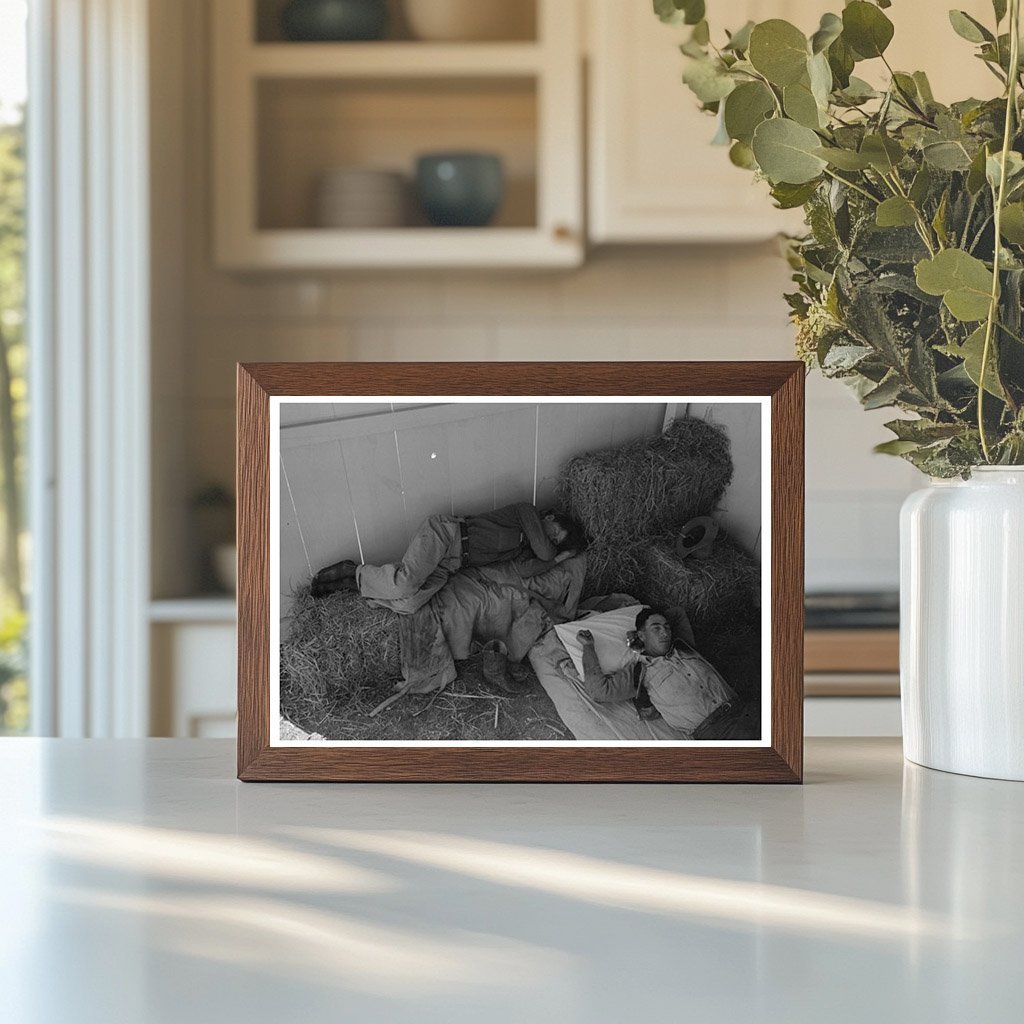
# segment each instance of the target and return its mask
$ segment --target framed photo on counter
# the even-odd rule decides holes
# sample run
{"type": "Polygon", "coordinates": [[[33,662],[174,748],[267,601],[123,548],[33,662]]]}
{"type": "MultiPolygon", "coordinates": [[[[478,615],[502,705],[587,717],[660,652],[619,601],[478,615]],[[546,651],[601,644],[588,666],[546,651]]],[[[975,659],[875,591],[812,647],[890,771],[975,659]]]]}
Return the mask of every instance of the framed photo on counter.
{"type": "Polygon", "coordinates": [[[238,366],[238,777],[243,780],[376,781],[799,782],[802,777],[803,500],[803,366],[796,362],[640,363],[336,363],[244,364],[238,366]]]}

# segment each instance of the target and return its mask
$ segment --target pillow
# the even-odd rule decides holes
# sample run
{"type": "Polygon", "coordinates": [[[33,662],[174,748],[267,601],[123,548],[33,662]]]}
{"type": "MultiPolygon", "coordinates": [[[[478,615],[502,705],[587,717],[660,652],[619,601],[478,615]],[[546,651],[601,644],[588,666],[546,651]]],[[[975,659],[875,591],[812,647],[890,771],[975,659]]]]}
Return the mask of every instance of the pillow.
{"type": "Polygon", "coordinates": [[[556,624],[554,628],[571,659],[582,682],[584,675],[582,660],[582,646],[577,638],[577,632],[584,629],[589,630],[594,636],[595,649],[603,672],[610,673],[618,670],[636,659],[636,654],[627,646],[627,634],[635,629],[636,616],[645,605],[635,604],[608,612],[596,613],[569,623],[556,624]]]}

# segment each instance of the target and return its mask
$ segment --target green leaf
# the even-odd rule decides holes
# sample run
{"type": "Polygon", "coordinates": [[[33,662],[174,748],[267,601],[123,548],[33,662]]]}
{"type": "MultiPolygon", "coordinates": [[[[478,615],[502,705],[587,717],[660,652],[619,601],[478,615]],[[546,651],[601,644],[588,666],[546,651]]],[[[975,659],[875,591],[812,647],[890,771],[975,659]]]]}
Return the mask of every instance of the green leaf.
{"type": "MultiPolygon", "coordinates": [[[[1015,186],[1016,181],[1024,175],[1024,157],[1012,150],[1006,156],[1006,178],[1008,191],[1012,191],[1015,186]]],[[[986,177],[994,192],[998,189],[1003,166],[1003,155],[1001,151],[988,157],[986,164],[986,177]]]]}
{"type": "Polygon", "coordinates": [[[683,5],[685,13],[684,22],[689,25],[695,25],[705,18],[706,11],[705,0],[683,0],[683,5]]]}
{"type": "Polygon", "coordinates": [[[949,10],[949,20],[955,32],[963,38],[973,43],[980,44],[987,41],[994,42],[995,36],[979,22],[965,12],[957,10],[949,10]]]}
{"type": "Polygon", "coordinates": [[[909,452],[917,450],[920,446],[918,442],[903,440],[892,440],[875,445],[873,449],[874,453],[901,456],[909,452]]]}
{"type": "Polygon", "coordinates": [[[926,104],[934,103],[934,96],[926,72],[918,71],[913,73],[912,77],[917,87],[918,94],[926,104]]]}
{"type": "Polygon", "coordinates": [[[843,10],[843,38],[853,51],[862,59],[880,57],[885,51],[893,37],[894,29],[892,22],[874,5],[863,0],[853,0],[843,10]]]}
{"type": "Polygon", "coordinates": [[[705,17],[705,0],[653,0],[654,11],[663,23],[695,25],[705,17]]]}
{"type": "Polygon", "coordinates": [[[753,134],[752,148],[760,169],[772,183],[802,184],[817,179],[825,168],[826,162],[814,153],[821,143],[815,132],[787,119],[777,118],[760,123],[753,134]]]}
{"type": "Polygon", "coordinates": [[[691,40],[701,46],[707,46],[710,41],[710,29],[707,20],[702,18],[694,27],[691,38],[691,40]]]}
{"type": "Polygon", "coordinates": [[[981,46],[978,56],[985,61],[999,68],[1008,74],[1009,62],[1010,42],[1008,33],[1002,33],[995,43],[986,43],[981,46]]]}
{"type": "Polygon", "coordinates": [[[885,427],[895,434],[899,440],[916,442],[920,444],[927,444],[951,438],[963,432],[964,428],[961,424],[953,423],[939,423],[924,418],[916,420],[895,420],[885,424],[885,427]]]}
{"type": "Polygon", "coordinates": [[[861,402],[866,410],[872,410],[893,405],[899,397],[902,389],[901,380],[897,375],[893,374],[872,390],[862,397],[861,402]]]}
{"type": "Polygon", "coordinates": [[[917,220],[917,215],[914,207],[910,200],[897,196],[887,199],[879,204],[875,212],[875,221],[877,226],[881,228],[908,226],[915,224],[917,220]]]}
{"type": "Polygon", "coordinates": [[[817,181],[797,185],[788,183],[779,183],[774,185],[771,190],[771,194],[779,209],[791,209],[802,207],[816,192],[818,185],[817,181]]]}
{"type": "Polygon", "coordinates": [[[948,246],[949,242],[948,233],[946,229],[946,221],[949,207],[950,193],[948,188],[943,193],[935,214],[931,223],[941,246],[948,246]]]}
{"type": "Polygon", "coordinates": [[[860,152],[869,162],[872,167],[884,173],[892,173],[903,158],[904,152],[900,144],[893,139],[879,134],[868,134],[862,141],[860,152]]]}
{"type": "Polygon", "coordinates": [[[943,296],[944,302],[954,317],[964,322],[971,322],[987,318],[989,310],[992,274],[982,261],[959,249],[948,249],[938,253],[935,257],[920,261],[915,268],[917,284],[927,294],[943,296]]]}
{"type": "Polygon", "coordinates": [[[655,13],[663,23],[681,23],[685,13],[675,4],[674,0],[653,0],[653,8],[655,13]]]}
{"type": "Polygon", "coordinates": [[[1007,205],[1003,210],[1001,217],[1001,234],[1004,239],[1014,244],[1024,246],[1024,203],[1015,203],[1007,205]]]}
{"type": "Polygon", "coordinates": [[[749,145],[741,141],[735,141],[730,149],[729,154],[730,161],[736,166],[748,170],[757,170],[758,166],[752,150],[749,145]]]}
{"type": "Polygon", "coordinates": [[[895,72],[892,77],[892,83],[898,94],[899,99],[907,106],[921,106],[921,98],[918,94],[917,85],[912,76],[901,72],[895,72]]]}
{"type": "Polygon", "coordinates": [[[834,14],[828,13],[821,16],[819,29],[811,38],[812,53],[816,55],[828,49],[835,40],[839,38],[843,30],[843,23],[841,18],[834,14]]]}
{"type": "MultiPolygon", "coordinates": [[[[985,325],[981,325],[959,346],[940,346],[938,350],[951,357],[963,360],[963,368],[975,386],[980,386],[982,364],[984,351],[985,325]]],[[[996,365],[996,350],[994,340],[990,345],[989,357],[985,373],[985,391],[998,398],[1005,400],[1005,392],[999,380],[996,365]]]]}
{"type": "Polygon", "coordinates": [[[878,97],[881,94],[868,83],[855,76],[850,76],[846,87],[841,90],[840,95],[843,100],[852,105],[858,105],[878,97]]]}
{"type": "Polygon", "coordinates": [[[827,124],[827,117],[831,92],[833,87],[833,77],[827,58],[823,53],[810,58],[807,63],[807,69],[811,92],[814,97],[818,107],[823,113],[822,125],[827,124]]]}
{"type": "Polygon", "coordinates": [[[724,48],[738,53],[746,53],[749,47],[751,33],[756,23],[753,21],[748,21],[743,27],[731,35],[729,41],[724,48]]]}
{"type": "Polygon", "coordinates": [[[922,206],[930,191],[934,180],[934,176],[927,164],[923,164],[915,176],[908,194],[909,199],[917,206],[922,206]]]}
{"type": "Polygon", "coordinates": [[[837,88],[844,89],[850,84],[851,76],[855,66],[855,56],[842,37],[834,41],[827,51],[829,63],[837,88]]]}
{"type": "Polygon", "coordinates": [[[988,156],[988,151],[986,147],[982,147],[972,159],[966,181],[966,186],[970,195],[975,196],[986,185],[986,168],[988,156]]]}
{"type": "Polygon", "coordinates": [[[723,112],[719,104],[716,133],[711,140],[711,145],[718,146],[728,146],[732,143],[725,126],[723,112]]]}
{"type": "Polygon", "coordinates": [[[1006,17],[1007,11],[1007,0],[993,0],[993,7],[997,26],[1006,17]]]}
{"type": "Polygon", "coordinates": [[[961,171],[968,170],[971,166],[971,158],[960,142],[942,140],[923,145],[922,154],[925,160],[934,167],[940,170],[951,171],[961,171]]]}
{"type": "Polygon", "coordinates": [[[717,60],[705,59],[690,59],[684,71],[683,80],[700,101],[706,104],[720,101],[729,95],[736,86],[734,79],[725,71],[717,60]]]}
{"type": "Polygon", "coordinates": [[[871,162],[866,156],[854,151],[840,148],[828,147],[819,147],[813,152],[831,165],[845,171],[856,171],[865,169],[871,166],[871,162]]]}
{"type": "Polygon", "coordinates": [[[797,123],[811,129],[817,129],[824,126],[824,120],[820,109],[814,96],[811,91],[809,82],[803,81],[784,87],[783,92],[783,105],[786,115],[797,123]]]}
{"type": "Polygon", "coordinates": [[[783,87],[796,83],[805,73],[809,52],[807,39],[795,26],[781,19],[770,19],[755,26],[751,33],[748,58],[755,68],[771,83],[783,87]]]}
{"type": "Polygon", "coordinates": [[[775,111],[775,100],[769,88],[761,82],[748,82],[738,85],[725,101],[725,126],[731,138],[749,145],[756,127],[775,111]]]}

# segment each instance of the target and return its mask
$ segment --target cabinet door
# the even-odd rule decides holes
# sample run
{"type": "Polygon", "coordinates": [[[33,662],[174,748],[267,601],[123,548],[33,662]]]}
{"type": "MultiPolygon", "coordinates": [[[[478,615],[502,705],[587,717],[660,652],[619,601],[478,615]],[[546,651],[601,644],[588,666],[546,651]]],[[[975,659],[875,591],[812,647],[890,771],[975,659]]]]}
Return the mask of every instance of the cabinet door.
{"type": "MultiPolygon", "coordinates": [[[[646,0],[590,0],[590,56],[589,227],[592,242],[688,242],[763,239],[782,231],[800,230],[802,219],[798,212],[774,210],[765,183],[755,183],[750,173],[730,164],[727,148],[709,144],[716,131],[715,119],[700,112],[693,96],[680,80],[685,61],[677,47],[688,37],[688,27],[662,25],[646,0]]],[[[716,4],[713,0],[707,5],[714,39],[721,38],[724,28],[737,29],[749,19],[788,17],[807,30],[827,0],[734,0],[716,4]]]]}
{"type": "MultiPolygon", "coordinates": [[[[690,31],[684,26],[665,26],[658,21],[648,0],[589,0],[590,78],[589,206],[590,236],[593,242],[691,242],[766,238],[780,231],[801,231],[800,211],[775,211],[765,185],[729,162],[726,148],[709,145],[717,127],[714,119],[699,112],[694,97],[680,81],[684,62],[677,48],[690,31]]],[[[936,96],[945,103],[971,95],[986,97],[998,94],[998,83],[973,56],[973,47],[952,32],[945,6],[926,0],[902,0],[887,11],[897,30],[888,57],[895,68],[928,71],[936,96]]],[[[842,3],[825,0],[708,0],[708,15],[714,39],[722,38],[723,28],[737,29],[748,19],[786,18],[810,35],[825,10],[841,11],[842,3]]],[[[989,25],[993,20],[990,0],[969,0],[956,4],[989,25]]],[[[888,78],[884,65],[877,60],[859,64],[857,74],[879,85],[888,78]]]]}

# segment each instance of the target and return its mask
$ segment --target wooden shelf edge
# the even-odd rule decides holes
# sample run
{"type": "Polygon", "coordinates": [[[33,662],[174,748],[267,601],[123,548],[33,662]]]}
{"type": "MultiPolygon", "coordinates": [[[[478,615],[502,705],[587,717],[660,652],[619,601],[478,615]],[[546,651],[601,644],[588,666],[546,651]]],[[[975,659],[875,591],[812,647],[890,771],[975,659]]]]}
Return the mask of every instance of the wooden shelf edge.
{"type": "Polygon", "coordinates": [[[900,694],[899,674],[885,673],[838,673],[806,672],[804,682],[804,697],[849,697],[862,698],[875,697],[898,698],[900,694]]]}
{"type": "Polygon", "coordinates": [[[149,619],[151,624],[173,624],[218,623],[233,624],[237,617],[236,601],[232,595],[206,595],[166,599],[154,599],[149,604],[149,619]]]}
{"type": "Polygon", "coordinates": [[[447,77],[482,77],[531,76],[540,74],[544,52],[537,43],[488,43],[441,44],[412,42],[352,43],[305,43],[283,42],[254,44],[247,50],[241,66],[258,78],[393,78],[428,77],[442,80],[447,77]]]}
{"type": "Polygon", "coordinates": [[[500,228],[452,229],[412,228],[376,231],[341,231],[326,229],[298,229],[257,231],[238,240],[226,240],[218,247],[217,262],[221,268],[233,270],[353,268],[397,268],[576,267],[583,259],[583,244],[574,237],[556,239],[540,228],[500,228]]]}
{"type": "Polygon", "coordinates": [[[804,665],[805,672],[842,673],[899,673],[899,631],[895,629],[810,629],[805,631],[804,665]]]}

